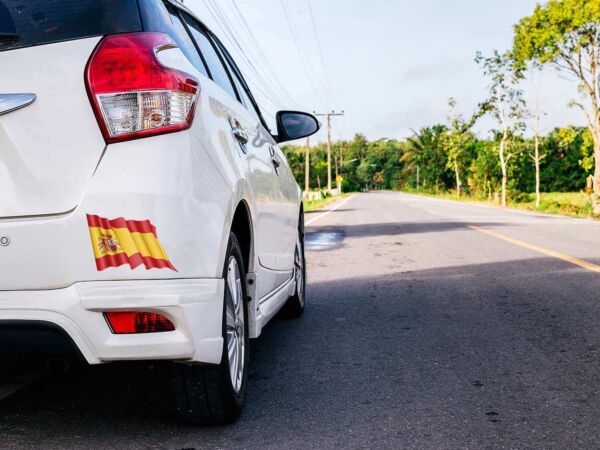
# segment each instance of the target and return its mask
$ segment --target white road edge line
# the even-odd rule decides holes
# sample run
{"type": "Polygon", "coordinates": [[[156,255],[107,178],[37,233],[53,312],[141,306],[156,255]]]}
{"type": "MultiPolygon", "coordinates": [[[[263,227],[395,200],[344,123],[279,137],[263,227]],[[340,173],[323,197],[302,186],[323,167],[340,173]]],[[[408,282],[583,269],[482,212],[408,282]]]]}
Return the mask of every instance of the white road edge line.
{"type": "Polygon", "coordinates": [[[355,197],[355,195],[351,195],[351,196],[342,201],[332,208],[321,214],[305,222],[305,226],[308,226],[320,219],[324,218],[324,217],[340,208],[343,205],[351,199],[355,197]]]}

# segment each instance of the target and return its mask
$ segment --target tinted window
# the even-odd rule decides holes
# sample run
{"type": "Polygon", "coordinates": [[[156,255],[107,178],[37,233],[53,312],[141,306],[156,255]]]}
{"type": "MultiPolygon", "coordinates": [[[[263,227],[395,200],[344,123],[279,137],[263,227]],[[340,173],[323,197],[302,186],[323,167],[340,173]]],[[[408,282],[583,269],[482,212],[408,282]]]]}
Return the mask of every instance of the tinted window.
{"type": "Polygon", "coordinates": [[[245,89],[234,74],[234,81],[237,89],[240,95],[242,104],[258,119],[258,115],[245,89]]]}
{"type": "Polygon", "coordinates": [[[174,8],[169,8],[169,14],[171,23],[170,30],[166,32],[173,38],[178,46],[193,65],[202,73],[208,77],[208,72],[199,54],[181,20],[177,12],[174,8]]]}
{"type": "Polygon", "coordinates": [[[141,31],[142,27],[136,0],[30,0],[24,1],[0,0],[0,51],[67,40],[124,32],[141,31]]]}
{"type": "Polygon", "coordinates": [[[241,82],[238,78],[234,70],[225,57],[224,60],[234,81],[235,86],[240,98],[241,103],[245,106],[248,110],[256,115],[256,112],[250,99],[246,91],[241,82]]]}
{"type": "Polygon", "coordinates": [[[242,98],[242,101],[249,111],[255,115],[262,122],[266,129],[268,129],[254,98],[246,82],[239,69],[225,47],[217,40],[217,45],[225,59],[236,84],[236,87],[242,98]]]}
{"type": "Polygon", "coordinates": [[[233,97],[237,98],[236,93],[226,70],[220,57],[213,46],[207,35],[197,22],[187,15],[183,14],[184,19],[188,24],[192,35],[196,41],[209,70],[211,77],[215,83],[221,87],[233,97]]]}

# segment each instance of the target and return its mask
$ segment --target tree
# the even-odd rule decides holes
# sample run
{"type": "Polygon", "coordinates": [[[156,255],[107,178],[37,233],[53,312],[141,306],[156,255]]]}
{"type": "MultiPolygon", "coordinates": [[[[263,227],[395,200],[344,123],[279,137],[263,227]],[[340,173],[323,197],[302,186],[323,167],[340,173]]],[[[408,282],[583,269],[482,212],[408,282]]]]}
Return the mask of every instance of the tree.
{"type": "Polygon", "coordinates": [[[436,126],[422,128],[407,140],[408,145],[404,154],[401,159],[401,163],[405,166],[404,173],[405,176],[419,172],[422,184],[426,188],[434,185],[436,194],[440,189],[440,185],[445,186],[445,179],[447,160],[447,156],[443,150],[442,145],[442,136],[446,131],[445,125],[434,125],[436,126]]]}
{"type": "Polygon", "coordinates": [[[593,142],[589,130],[585,127],[570,127],[557,128],[548,133],[544,138],[544,146],[547,157],[541,169],[541,176],[544,186],[547,190],[556,192],[579,191],[586,187],[586,178],[593,170],[593,142]]]}
{"type": "Polygon", "coordinates": [[[479,198],[487,198],[490,202],[492,199],[492,193],[497,191],[501,177],[499,167],[497,146],[495,142],[479,140],[474,143],[474,157],[471,162],[469,169],[470,175],[467,181],[471,191],[479,198]]]}
{"type": "Polygon", "coordinates": [[[377,168],[377,164],[373,163],[371,158],[365,158],[358,166],[356,172],[358,178],[361,182],[365,189],[371,189],[374,179],[377,168]]]}
{"type": "MultiPolygon", "coordinates": [[[[532,80],[534,87],[534,95],[533,102],[534,106],[533,113],[534,148],[534,153],[529,155],[533,161],[535,169],[535,189],[536,199],[535,204],[538,209],[540,206],[541,198],[540,187],[541,179],[540,162],[548,155],[540,153],[541,135],[540,124],[541,116],[543,113],[541,109],[541,82],[539,78],[536,81],[532,72],[532,80]]],[[[539,76],[539,69],[537,73],[539,76]]]]}
{"type": "Polygon", "coordinates": [[[450,110],[447,120],[448,122],[448,128],[441,138],[441,145],[447,156],[447,160],[446,167],[454,172],[457,196],[459,199],[461,195],[462,179],[462,174],[468,163],[471,158],[469,151],[476,137],[470,131],[476,120],[476,115],[468,121],[464,119],[462,115],[456,112],[456,101],[450,98],[448,103],[450,110]]]}
{"type": "Polygon", "coordinates": [[[476,61],[482,68],[484,75],[490,78],[489,91],[489,98],[479,106],[481,111],[491,113],[500,126],[500,130],[495,133],[499,139],[499,156],[502,173],[502,206],[507,207],[508,164],[514,153],[510,146],[512,136],[521,131],[524,127],[523,121],[526,114],[522,91],[519,87],[520,73],[514,70],[514,62],[510,54],[495,51],[491,57],[484,57],[481,53],[477,54],[476,61]]]}
{"type": "MultiPolygon", "coordinates": [[[[414,186],[416,181],[416,167],[420,167],[421,180],[426,190],[435,191],[436,184],[440,191],[454,189],[458,182],[463,196],[468,186],[469,193],[481,199],[486,198],[492,200],[495,194],[500,192],[502,173],[499,155],[499,130],[493,138],[480,139],[465,128],[468,124],[451,110],[449,124],[423,128],[408,140],[382,139],[370,141],[359,135],[352,140],[335,142],[335,154],[343,147],[343,164],[338,161],[343,178],[343,190],[348,192],[371,188],[384,189],[400,189],[414,186]],[[457,138],[463,130],[467,134],[461,139],[457,138]]],[[[547,156],[540,158],[540,174],[541,186],[549,192],[569,192],[580,191],[586,188],[586,179],[592,172],[594,163],[593,156],[594,143],[589,128],[569,126],[552,130],[539,136],[540,152],[547,156]]],[[[509,153],[513,155],[507,168],[508,190],[515,193],[533,192],[536,181],[529,153],[533,153],[535,146],[535,137],[525,138],[517,133],[511,133],[509,137],[509,153]]],[[[316,143],[310,149],[310,182],[313,189],[320,187],[327,174],[327,152],[325,143],[316,143]]],[[[299,184],[304,183],[307,171],[305,146],[285,145],[281,147],[299,184]]]]}
{"type": "Polygon", "coordinates": [[[594,148],[594,186],[593,205],[595,214],[600,214],[600,69],[600,3],[596,0],[551,0],[543,6],[538,5],[531,16],[523,18],[515,28],[513,52],[517,66],[521,68],[531,62],[552,66],[571,75],[577,81],[579,91],[586,102],[572,100],[571,105],[581,109],[593,138],[594,148]]]}

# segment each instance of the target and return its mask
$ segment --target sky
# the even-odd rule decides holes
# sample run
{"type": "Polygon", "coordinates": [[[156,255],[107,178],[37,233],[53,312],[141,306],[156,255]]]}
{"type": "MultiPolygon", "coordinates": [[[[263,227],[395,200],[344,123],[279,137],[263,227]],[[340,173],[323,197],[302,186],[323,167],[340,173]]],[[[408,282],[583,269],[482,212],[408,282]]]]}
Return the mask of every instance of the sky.
{"type": "MultiPolygon", "coordinates": [[[[332,119],[334,139],[349,139],[358,132],[373,140],[383,138],[406,138],[421,127],[444,122],[448,112],[448,98],[455,98],[461,113],[469,116],[486,96],[487,82],[474,60],[477,50],[489,55],[495,48],[502,51],[511,48],[513,27],[521,18],[532,13],[537,1],[533,0],[208,0],[184,0],[189,7],[222,39],[240,66],[269,118],[279,109],[298,109],[310,112],[343,111],[346,115],[332,119]],[[216,7],[225,18],[231,29],[223,31],[216,7]],[[235,35],[243,55],[229,37],[235,35]],[[252,32],[252,37],[245,30],[241,15],[252,32]]],[[[527,98],[532,100],[537,89],[541,93],[543,114],[542,131],[569,124],[583,125],[581,112],[567,108],[569,100],[577,95],[576,84],[565,75],[549,69],[540,74],[536,90],[529,80],[523,83],[527,98]]],[[[484,137],[494,126],[492,119],[485,118],[477,124],[476,131],[484,137]]],[[[323,129],[314,140],[323,141],[327,137],[323,129]]]]}

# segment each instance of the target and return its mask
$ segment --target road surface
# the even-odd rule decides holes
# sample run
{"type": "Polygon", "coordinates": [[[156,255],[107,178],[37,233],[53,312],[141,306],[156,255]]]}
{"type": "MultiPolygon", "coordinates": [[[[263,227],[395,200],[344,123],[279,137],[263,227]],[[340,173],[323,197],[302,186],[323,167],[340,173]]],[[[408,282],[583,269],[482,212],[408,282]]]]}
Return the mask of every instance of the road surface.
{"type": "Polygon", "coordinates": [[[276,320],[254,344],[247,408],[236,425],[214,429],[183,426],[175,421],[166,392],[159,388],[165,376],[163,367],[101,366],[81,375],[45,377],[0,402],[0,448],[55,447],[88,448],[396,448],[592,448],[600,445],[600,223],[438,200],[398,193],[355,194],[328,213],[307,213],[309,274],[308,309],[299,321],[276,320]]]}

